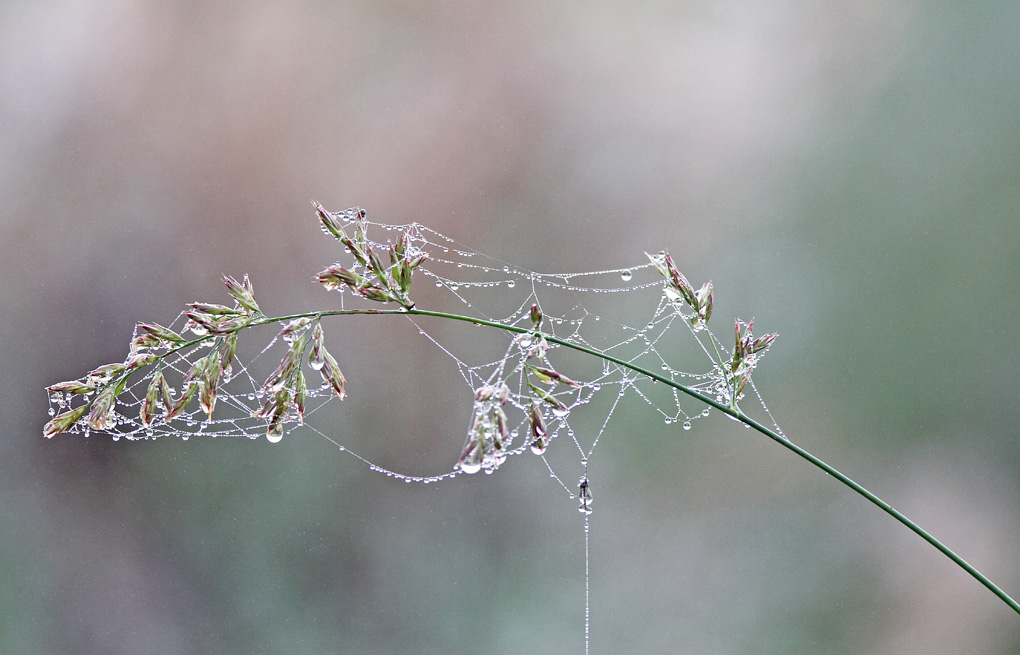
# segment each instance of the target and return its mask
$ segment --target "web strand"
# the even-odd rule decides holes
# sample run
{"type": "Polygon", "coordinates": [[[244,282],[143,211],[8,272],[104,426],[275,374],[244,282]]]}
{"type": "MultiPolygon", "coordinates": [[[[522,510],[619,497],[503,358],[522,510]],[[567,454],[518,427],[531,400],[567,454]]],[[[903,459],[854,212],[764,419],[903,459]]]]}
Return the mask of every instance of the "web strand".
{"type": "MultiPolygon", "coordinates": [[[[421,224],[393,225],[364,221],[378,251],[400,234],[408,235],[408,248],[429,256],[416,271],[412,291],[418,306],[460,310],[463,314],[522,329],[521,333],[488,331],[497,345],[486,355],[429,327],[417,314],[404,317],[412,332],[452,361],[463,384],[463,399],[473,398],[475,409],[464,452],[471,449],[474,430],[506,430],[497,453],[479,463],[479,468],[490,474],[518,455],[541,459],[560,493],[580,506],[584,524],[584,646],[587,655],[590,643],[589,536],[591,505],[588,465],[604,438],[614,438],[613,417],[628,396],[652,408],[666,425],[679,424],[685,432],[712,412],[669,388],[616,363],[586,358],[542,338],[553,337],[655,372],[725,403],[732,401],[734,382],[725,365],[732,352],[701,324],[689,306],[665,293],[662,279],[652,262],[577,273],[538,273],[477,252],[421,224]],[[551,371],[569,378],[569,385],[540,371],[551,371]],[[542,314],[536,329],[532,306],[542,314]],[[580,470],[581,486],[571,482],[580,470]],[[535,427],[540,417],[543,434],[535,427]]],[[[111,410],[111,421],[105,430],[115,439],[234,437],[260,438],[266,434],[267,377],[311,324],[272,337],[266,346],[242,359],[255,334],[242,334],[236,355],[217,392],[215,408],[210,414],[196,403],[171,421],[160,418],[185,391],[197,363],[210,352],[211,340],[164,357],[158,369],[174,392],[156,403],[157,417],[148,423],[138,418],[156,369],[133,377],[111,410]]],[[[295,428],[312,432],[367,469],[410,483],[431,484],[472,472],[466,465],[428,475],[410,475],[377,464],[315,421],[337,398],[336,387],[325,379],[319,384],[308,384],[301,416],[286,416],[279,433],[267,432],[271,441],[287,438],[295,428]]],[[[81,401],[69,393],[50,393],[50,416],[66,411],[81,401]]],[[[782,434],[750,377],[745,397],[782,434]]],[[[349,310],[373,305],[340,286],[339,308],[349,310]]],[[[192,326],[183,312],[169,326],[182,335],[192,326]]],[[[82,421],[67,431],[89,434],[90,428],[82,421]]],[[[279,332],[281,324],[246,329],[279,332]]],[[[363,264],[351,267],[356,274],[371,274],[363,264]]],[[[452,465],[458,444],[450,443],[452,465]]]]}

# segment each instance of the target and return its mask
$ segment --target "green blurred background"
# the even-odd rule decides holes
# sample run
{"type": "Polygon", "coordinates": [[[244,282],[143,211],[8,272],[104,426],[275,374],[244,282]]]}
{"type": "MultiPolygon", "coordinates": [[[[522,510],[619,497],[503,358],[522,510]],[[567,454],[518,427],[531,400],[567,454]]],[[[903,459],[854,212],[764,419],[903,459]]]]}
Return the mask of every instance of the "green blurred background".
{"type": "MultiPolygon", "coordinates": [[[[381,2],[33,2],[10,0],[0,5],[0,362],[0,652],[72,654],[583,653],[583,542],[580,516],[533,458],[513,458],[499,473],[421,487],[374,474],[315,434],[286,439],[113,442],[103,436],[42,438],[46,386],[123,357],[135,321],[170,322],[185,302],[224,300],[219,274],[251,274],[261,305],[275,312],[320,308],[331,302],[308,278],[338,254],[316,229],[309,198],[335,209],[360,204],[378,221],[425,223],[480,250],[533,269],[571,271],[630,265],[667,246],[692,280],[714,279],[721,325],[739,315],[781,335],[755,378],[787,435],[892,502],[1013,594],[1020,594],[1020,449],[1018,443],[1020,226],[1020,5],[1013,2],[381,2]]],[[[714,416],[681,438],[636,404],[610,428],[590,469],[597,501],[591,532],[592,653],[1016,654],[1020,649],[1020,617],[932,548],[828,477],[767,441],[714,416]]],[[[421,373],[445,368],[421,339],[380,344],[386,333],[337,327],[330,343],[353,378],[336,436],[400,472],[447,472],[462,444],[470,400],[463,384],[421,373]]]]}

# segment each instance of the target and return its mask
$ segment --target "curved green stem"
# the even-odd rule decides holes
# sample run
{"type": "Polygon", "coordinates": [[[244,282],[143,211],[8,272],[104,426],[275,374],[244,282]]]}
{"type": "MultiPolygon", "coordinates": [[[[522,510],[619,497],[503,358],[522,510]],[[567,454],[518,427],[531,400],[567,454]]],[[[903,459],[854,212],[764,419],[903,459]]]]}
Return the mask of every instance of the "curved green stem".
{"type": "MultiPolygon", "coordinates": [[[[957,564],[1020,615],[1020,604],[970,564],[903,514],[861,485],[822,460],[770,429],[747,416],[737,408],[725,405],[702,393],[652,371],[609,354],[547,334],[542,335],[549,342],[608,361],[676,389],[716,409],[758,431],[830,475],[878,507],[925,540],[957,564]]],[[[266,319],[253,324],[280,322],[297,318],[344,315],[386,314],[429,316],[471,323],[517,333],[531,333],[536,330],[462,315],[417,309],[401,310],[356,309],[306,313],[266,319]]]]}

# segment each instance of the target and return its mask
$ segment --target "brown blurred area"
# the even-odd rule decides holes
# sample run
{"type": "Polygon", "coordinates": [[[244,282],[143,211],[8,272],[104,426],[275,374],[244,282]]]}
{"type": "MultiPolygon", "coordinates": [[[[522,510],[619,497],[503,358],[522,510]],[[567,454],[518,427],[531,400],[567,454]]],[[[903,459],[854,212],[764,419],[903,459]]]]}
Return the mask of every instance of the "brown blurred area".
{"type": "MultiPolygon", "coordinates": [[[[832,2],[156,2],[145,0],[0,3],[0,399],[0,653],[582,653],[585,542],[578,516],[536,461],[518,458],[496,474],[421,487],[374,474],[321,439],[112,442],[103,436],[42,438],[46,386],[122,358],[136,321],[170,322],[187,301],[225,301],[219,275],[251,275],[261,304],[283,314],[333,303],[309,278],[340,255],[318,231],[309,199],[336,210],[359,204],[378,222],[421,222],[472,247],[530,269],[574,271],[630,265],[667,246],[693,280],[714,279],[720,321],[740,315],[781,336],[755,379],[788,436],[875,490],[1016,595],[1020,502],[1015,331],[1020,277],[1020,80],[1019,11],[1009,3],[832,2]]],[[[590,474],[597,500],[591,535],[592,653],[1017,653],[1019,617],[927,545],[816,470],[720,419],[678,440],[636,404],[610,431],[590,474]]],[[[331,337],[345,366],[357,371],[336,432],[397,470],[436,475],[449,469],[461,445],[471,401],[442,358],[413,337],[360,323],[331,337]]]]}

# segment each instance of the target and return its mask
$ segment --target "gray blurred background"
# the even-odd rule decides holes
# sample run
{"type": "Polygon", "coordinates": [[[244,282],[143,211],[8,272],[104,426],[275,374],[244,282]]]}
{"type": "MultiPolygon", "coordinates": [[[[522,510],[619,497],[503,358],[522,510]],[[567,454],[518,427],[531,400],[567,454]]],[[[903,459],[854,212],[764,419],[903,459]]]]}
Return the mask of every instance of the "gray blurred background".
{"type": "MultiPolygon", "coordinates": [[[[720,325],[739,315],[781,336],[755,377],[788,436],[869,487],[927,528],[1014,595],[1020,594],[1020,472],[1017,328],[1020,272],[1020,5],[1014,2],[343,2],[6,2],[0,4],[0,389],[0,652],[73,654],[583,653],[582,520],[534,458],[513,458],[499,473],[421,487],[374,474],[315,434],[284,439],[114,442],[102,436],[42,438],[46,386],[123,357],[135,321],[170,322],[187,301],[224,301],[220,273],[252,276],[261,305],[275,313],[322,308],[334,301],[308,279],[339,254],[317,230],[309,198],[336,209],[360,204],[378,221],[425,223],[480,250],[533,269],[570,271],[630,265],[667,246],[692,280],[714,279],[720,325]]],[[[927,544],[825,475],[763,438],[714,416],[681,438],[637,405],[610,429],[592,464],[592,649],[596,653],[1014,654],[1020,650],[1020,617],[927,544]]],[[[448,471],[462,443],[470,397],[421,340],[388,335],[363,322],[330,338],[352,381],[336,436],[401,472],[431,475],[448,471]]]]}

